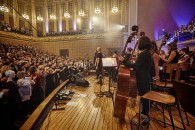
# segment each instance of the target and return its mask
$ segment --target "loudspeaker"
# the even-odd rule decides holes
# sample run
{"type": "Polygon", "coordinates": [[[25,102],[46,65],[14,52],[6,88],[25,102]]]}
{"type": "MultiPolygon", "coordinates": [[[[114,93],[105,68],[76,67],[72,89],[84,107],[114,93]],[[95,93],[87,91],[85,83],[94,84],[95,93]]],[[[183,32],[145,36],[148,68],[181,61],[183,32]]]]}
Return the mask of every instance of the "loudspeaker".
{"type": "Polygon", "coordinates": [[[76,85],[80,86],[87,87],[89,86],[89,82],[86,80],[82,78],[78,78],[80,79],[76,79],[76,82],[75,80],[76,85]]]}

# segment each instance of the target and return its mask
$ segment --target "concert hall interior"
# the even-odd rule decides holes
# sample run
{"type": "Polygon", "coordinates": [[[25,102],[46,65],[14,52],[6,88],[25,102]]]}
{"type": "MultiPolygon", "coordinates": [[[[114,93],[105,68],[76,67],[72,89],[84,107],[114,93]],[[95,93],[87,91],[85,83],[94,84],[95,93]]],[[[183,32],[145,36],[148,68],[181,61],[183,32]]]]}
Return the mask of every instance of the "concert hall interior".
{"type": "Polygon", "coordinates": [[[180,129],[191,130],[195,129],[195,90],[195,4],[194,0],[82,0],[0,0],[0,129],[5,130],[28,130],[32,129],[59,130],[138,130],[136,129],[163,130],[180,129]]]}

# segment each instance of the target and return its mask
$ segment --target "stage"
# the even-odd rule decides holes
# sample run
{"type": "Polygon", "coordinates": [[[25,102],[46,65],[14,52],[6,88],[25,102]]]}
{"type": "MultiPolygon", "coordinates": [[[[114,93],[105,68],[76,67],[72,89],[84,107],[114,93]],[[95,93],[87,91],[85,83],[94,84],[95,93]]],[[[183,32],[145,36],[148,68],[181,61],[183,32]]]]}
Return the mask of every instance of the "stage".
{"type": "MultiPolygon", "coordinates": [[[[72,129],[79,130],[130,130],[131,128],[130,122],[132,118],[138,111],[138,99],[133,99],[129,98],[127,108],[125,119],[127,121],[122,122],[117,118],[113,117],[113,98],[105,96],[101,97],[96,96],[100,91],[100,84],[95,83],[99,80],[93,75],[85,77],[86,80],[90,82],[89,87],[84,87],[73,85],[69,85],[67,89],[71,90],[74,93],[71,100],[61,101],[63,103],[59,105],[59,108],[66,108],[62,110],[51,110],[48,114],[41,127],[41,129],[46,130],[74,130],[72,129]]],[[[165,129],[162,123],[157,122],[151,119],[150,123],[149,130],[172,130],[172,127],[167,125],[165,129]]],[[[187,126],[186,119],[183,112],[182,113],[187,130],[191,130],[195,129],[195,118],[189,114],[188,115],[190,123],[190,126],[187,126]]],[[[178,116],[178,112],[176,108],[173,108],[173,112],[172,110],[175,126],[182,127],[180,119],[178,116]]],[[[151,109],[151,117],[156,117],[154,118],[162,119],[162,115],[156,107],[152,106],[151,109]]],[[[103,77],[103,84],[101,87],[103,92],[108,90],[108,77],[103,77]]],[[[112,93],[116,91],[116,83],[111,83],[111,91],[112,93]]],[[[167,110],[165,110],[166,121],[170,123],[170,121],[167,110]]],[[[159,105],[158,108],[162,108],[159,105]]]]}

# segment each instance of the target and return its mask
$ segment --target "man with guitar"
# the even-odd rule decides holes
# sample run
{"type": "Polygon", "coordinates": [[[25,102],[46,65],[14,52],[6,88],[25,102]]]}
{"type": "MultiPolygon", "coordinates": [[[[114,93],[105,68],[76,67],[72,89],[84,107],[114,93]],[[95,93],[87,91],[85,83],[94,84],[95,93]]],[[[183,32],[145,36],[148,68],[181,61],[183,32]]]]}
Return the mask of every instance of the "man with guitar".
{"type": "MultiPolygon", "coordinates": [[[[141,96],[150,91],[151,73],[152,69],[155,69],[152,67],[152,63],[153,61],[152,56],[150,52],[151,47],[151,43],[150,39],[146,36],[141,36],[138,43],[138,49],[140,50],[140,54],[139,54],[137,59],[134,64],[129,61],[124,60],[124,57],[121,56],[119,59],[125,66],[130,68],[130,67],[135,69],[136,73],[137,88],[140,96],[141,96]]],[[[142,114],[143,114],[147,116],[149,115],[149,111],[150,105],[148,100],[141,100],[143,101],[142,103],[143,107],[142,114]]],[[[148,125],[149,123],[149,118],[147,118],[144,123],[148,125]]]]}

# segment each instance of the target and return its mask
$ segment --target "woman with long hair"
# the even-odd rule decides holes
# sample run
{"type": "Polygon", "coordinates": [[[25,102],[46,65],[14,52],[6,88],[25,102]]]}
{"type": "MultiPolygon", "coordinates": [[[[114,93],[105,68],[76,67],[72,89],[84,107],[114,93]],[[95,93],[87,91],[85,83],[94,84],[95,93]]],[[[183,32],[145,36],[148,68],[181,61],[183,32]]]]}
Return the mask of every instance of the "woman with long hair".
{"type": "MultiPolygon", "coordinates": [[[[150,51],[151,47],[151,43],[150,39],[146,36],[142,36],[139,40],[138,48],[140,52],[135,63],[132,63],[129,61],[124,60],[124,57],[120,57],[119,59],[125,66],[130,68],[130,67],[135,69],[136,73],[137,88],[140,96],[141,96],[150,91],[151,76],[151,72],[154,71],[152,67],[152,63],[153,61],[152,56],[150,51]]],[[[149,101],[144,99],[143,101],[142,99],[142,107],[143,105],[142,114],[143,114],[147,116],[149,115],[149,110],[150,106],[149,101]]],[[[149,119],[148,117],[145,121],[145,123],[149,124],[149,119]]]]}
{"type": "Polygon", "coordinates": [[[168,44],[167,48],[168,46],[168,52],[169,50],[168,54],[169,55],[165,58],[161,56],[160,57],[163,61],[165,63],[178,63],[179,58],[179,54],[177,50],[177,46],[176,42],[173,41],[172,43],[168,44]]]}

